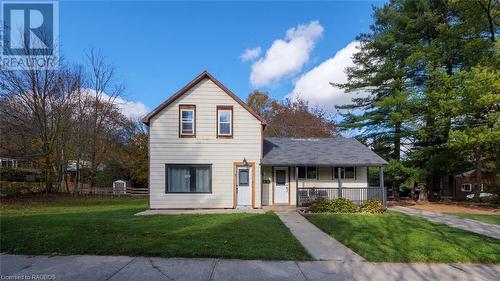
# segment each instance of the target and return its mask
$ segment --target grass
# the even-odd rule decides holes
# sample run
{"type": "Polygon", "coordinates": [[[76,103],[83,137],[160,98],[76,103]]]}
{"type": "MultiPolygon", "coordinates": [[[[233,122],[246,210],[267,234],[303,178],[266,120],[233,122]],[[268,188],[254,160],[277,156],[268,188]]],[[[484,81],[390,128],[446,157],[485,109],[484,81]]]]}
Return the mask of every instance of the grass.
{"type": "Polygon", "coordinates": [[[425,219],[393,212],[382,214],[305,214],[306,218],[321,229],[368,260],[375,262],[469,262],[496,263],[500,262],[500,241],[495,239],[454,228],[449,227],[443,224],[432,222],[425,219]]]}
{"type": "Polygon", "coordinates": [[[461,213],[446,213],[446,214],[476,220],[492,224],[500,225],[500,215],[493,215],[481,214],[461,213]]]}
{"type": "Polygon", "coordinates": [[[32,203],[25,205],[2,204],[0,215],[0,251],[12,254],[47,255],[66,255],[77,254],[181,257],[205,257],[280,260],[309,260],[310,256],[274,213],[258,214],[229,214],[153,216],[137,217],[132,215],[147,208],[147,199],[129,198],[92,197],[78,198],[56,198],[47,203],[32,203]]]}

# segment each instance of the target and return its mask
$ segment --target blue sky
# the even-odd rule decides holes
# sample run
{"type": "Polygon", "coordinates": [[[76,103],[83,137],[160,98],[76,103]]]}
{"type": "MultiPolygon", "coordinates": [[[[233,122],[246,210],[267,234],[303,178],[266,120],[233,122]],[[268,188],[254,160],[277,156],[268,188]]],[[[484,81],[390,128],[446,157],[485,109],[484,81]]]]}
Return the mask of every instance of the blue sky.
{"type": "Polygon", "coordinates": [[[130,1],[126,2],[78,1],[60,1],[60,49],[66,60],[75,62],[83,60],[84,52],[92,48],[98,49],[117,67],[119,78],[124,81],[127,88],[125,99],[142,103],[151,110],[205,69],[213,74],[230,89],[244,100],[253,89],[268,91],[272,97],[280,99],[299,90],[302,97],[331,110],[335,104],[345,102],[338,91],[332,92],[327,82],[342,80],[342,68],[349,63],[349,57],[355,49],[355,43],[350,44],[359,33],[368,31],[371,21],[372,5],[381,6],[383,2],[354,1],[312,2],[158,2],[130,1]],[[245,50],[253,50],[255,56],[260,48],[260,55],[246,61],[241,57],[245,50]],[[314,87],[322,84],[322,88],[314,87]]]}

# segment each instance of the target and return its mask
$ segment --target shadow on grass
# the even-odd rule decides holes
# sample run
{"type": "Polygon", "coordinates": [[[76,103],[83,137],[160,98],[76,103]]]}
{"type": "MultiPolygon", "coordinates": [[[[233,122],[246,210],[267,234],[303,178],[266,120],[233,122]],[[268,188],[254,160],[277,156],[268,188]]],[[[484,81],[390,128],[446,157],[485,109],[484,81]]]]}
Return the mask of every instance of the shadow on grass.
{"type": "Polygon", "coordinates": [[[431,222],[425,219],[396,213],[388,213],[381,215],[357,214],[311,214],[305,216],[314,224],[365,258],[369,261],[380,262],[386,261],[391,262],[485,262],[494,263],[500,261],[500,244],[498,240],[447,226],[443,224],[431,222]]]}
{"type": "Polygon", "coordinates": [[[145,256],[178,257],[206,257],[281,260],[307,260],[311,258],[274,213],[261,214],[178,215],[137,217],[132,215],[144,208],[109,206],[112,210],[96,210],[89,206],[90,211],[80,210],[71,208],[70,212],[64,212],[65,208],[45,214],[32,213],[20,215],[13,211],[1,217],[1,251],[13,254],[60,255],[81,254],[145,256]]]}

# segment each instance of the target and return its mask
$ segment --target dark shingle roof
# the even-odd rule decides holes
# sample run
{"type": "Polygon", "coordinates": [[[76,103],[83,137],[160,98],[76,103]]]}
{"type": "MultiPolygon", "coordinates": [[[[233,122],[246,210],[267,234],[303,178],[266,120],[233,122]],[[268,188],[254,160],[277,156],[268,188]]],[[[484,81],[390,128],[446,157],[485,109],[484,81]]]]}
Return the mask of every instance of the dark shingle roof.
{"type": "Polygon", "coordinates": [[[353,166],[381,166],[389,164],[370,149],[355,139],[351,138],[336,137],[334,138],[309,138],[305,139],[293,138],[264,138],[264,156],[262,162],[263,165],[298,165],[353,166]]]}

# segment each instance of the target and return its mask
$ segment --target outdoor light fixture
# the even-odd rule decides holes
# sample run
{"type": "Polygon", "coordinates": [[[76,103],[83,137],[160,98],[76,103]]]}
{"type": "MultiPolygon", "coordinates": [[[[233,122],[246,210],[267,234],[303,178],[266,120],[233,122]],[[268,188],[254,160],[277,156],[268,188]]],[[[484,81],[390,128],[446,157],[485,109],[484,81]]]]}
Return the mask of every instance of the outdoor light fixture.
{"type": "Polygon", "coordinates": [[[248,166],[248,163],[245,157],[243,160],[243,162],[244,166],[248,166]]]}

